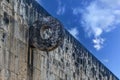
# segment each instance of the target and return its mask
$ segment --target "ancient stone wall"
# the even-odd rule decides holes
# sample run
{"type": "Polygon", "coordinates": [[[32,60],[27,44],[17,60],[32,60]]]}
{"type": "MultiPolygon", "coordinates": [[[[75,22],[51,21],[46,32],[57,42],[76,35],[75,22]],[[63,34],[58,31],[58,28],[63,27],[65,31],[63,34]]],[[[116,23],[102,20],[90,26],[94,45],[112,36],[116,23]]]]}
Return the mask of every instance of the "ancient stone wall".
{"type": "Polygon", "coordinates": [[[34,0],[0,0],[0,80],[120,80],[111,72],[98,60],[81,44],[74,38],[64,29],[62,24],[56,19],[52,17],[34,0]]]}

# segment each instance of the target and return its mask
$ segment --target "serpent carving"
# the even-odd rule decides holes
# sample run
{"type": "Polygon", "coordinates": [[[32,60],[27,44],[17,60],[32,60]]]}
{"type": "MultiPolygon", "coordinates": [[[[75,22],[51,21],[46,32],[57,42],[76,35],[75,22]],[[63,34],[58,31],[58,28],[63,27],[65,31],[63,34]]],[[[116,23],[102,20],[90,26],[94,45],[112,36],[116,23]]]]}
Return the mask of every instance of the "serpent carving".
{"type": "Polygon", "coordinates": [[[34,22],[33,24],[34,25],[30,27],[30,45],[34,47],[39,48],[41,50],[46,51],[50,51],[54,49],[58,46],[63,42],[64,35],[64,31],[63,27],[60,22],[56,19],[52,17],[48,16],[48,17],[41,18],[40,20],[34,22]]]}

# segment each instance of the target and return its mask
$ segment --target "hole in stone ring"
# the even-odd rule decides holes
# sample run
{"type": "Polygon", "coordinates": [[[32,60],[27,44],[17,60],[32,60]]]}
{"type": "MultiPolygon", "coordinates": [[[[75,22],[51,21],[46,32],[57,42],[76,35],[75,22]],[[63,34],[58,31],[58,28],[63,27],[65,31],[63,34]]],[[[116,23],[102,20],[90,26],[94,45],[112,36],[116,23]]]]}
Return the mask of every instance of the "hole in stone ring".
{"type": "Polygon", "coordinates": [[[51,32],[53,32],[50,26],[44,25],[43,25],[40,30],[40,35],[42,39],[48,39],[53,36],[52,35],[53,33],[51,32]]]}

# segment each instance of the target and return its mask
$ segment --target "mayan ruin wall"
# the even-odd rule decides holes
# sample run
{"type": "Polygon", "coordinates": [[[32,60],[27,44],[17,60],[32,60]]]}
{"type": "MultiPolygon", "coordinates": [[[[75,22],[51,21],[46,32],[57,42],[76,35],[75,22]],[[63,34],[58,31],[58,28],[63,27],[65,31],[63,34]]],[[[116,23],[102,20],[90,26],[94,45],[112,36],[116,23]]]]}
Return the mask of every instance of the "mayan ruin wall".
{"type": "Polygon", "coordinates": [[[65,29],[63,25],[60,21],[53,17],[45,10],[34,0],[0,0],[0,80],[120,80],[109,70],[94,56],[79,42],[65,29]]]}

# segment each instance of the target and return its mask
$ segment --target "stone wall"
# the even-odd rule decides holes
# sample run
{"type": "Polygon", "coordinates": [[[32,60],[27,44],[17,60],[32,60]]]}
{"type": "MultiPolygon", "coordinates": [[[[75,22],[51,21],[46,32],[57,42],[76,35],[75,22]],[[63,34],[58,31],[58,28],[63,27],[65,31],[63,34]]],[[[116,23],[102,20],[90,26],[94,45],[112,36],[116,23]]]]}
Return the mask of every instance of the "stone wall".
{"type": "Polygon", "coordinates": [[[52,20],[49,20],[50,14],[45,11],[35,0],[0,0],[0,80],[120,80],[111,72],[98,60],[81,44],[66,31],[58,20],[52,17],[51,16],[52,20]],[[55,35],[42,36],[43,32],[48,29],[49,25],[52,33],[50,33],[55,35]],[[40,23],[42,21],[46,21],[45,25],[44,27],[44,22],[40,23]],[[61,34],[59,30],[63,30],[61,34]],[[38,23],[35,22],[38,21],[38,23]],[[43,28],[40,27],[43,26],[43,28]],[[49,24],[46,23],[48,22],[49,24]],[[59,27],[54,27],[57,26],[59,27]],[[58,36],[61,35],[63,36],[58,36]],[[38,37],[41,36],[43,37],[38,37]],[[40,38],[40,43],[39,41],[40,38]],[[46,42],[47,44],[44,43],[46,42]]]}

